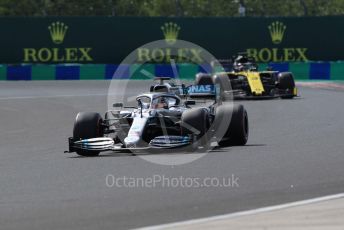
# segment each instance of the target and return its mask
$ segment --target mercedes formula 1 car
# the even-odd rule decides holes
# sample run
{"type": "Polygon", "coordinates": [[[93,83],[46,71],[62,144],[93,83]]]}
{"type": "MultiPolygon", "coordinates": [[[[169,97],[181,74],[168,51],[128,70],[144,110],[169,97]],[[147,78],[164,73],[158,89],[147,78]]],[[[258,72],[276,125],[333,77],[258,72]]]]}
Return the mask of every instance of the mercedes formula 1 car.
{"type": "Polygon", "coordinates": [[[179,96],[175,93],[167,92],[161,92],[157,89],[152,92],[139,95],[136,99],[137,106],[131,107],[127,107],[120,103],[114,103],[114,109],[106,112],[103,118],[99,113],[81,112],[76,116],[73,132],[73,137],[69,138],[69,152],[75,152],[79,155],[84,156],[96,156],[103,151],[136,152],[142,150],[150,150],[173,149],[185,147],[185,149],[195,151],[201,148],[206,149],[211,141],[216,141],[220,147],[224,147],[234,145],[245,145],[247,141],[249,132],[247,112],[242,105],[235,105],[216,100],[216,89],[212,84],[206,87],[202,86],[197,86],[183,87],[181,90],[183,97],[179,96]],[[208,95],[214,101],[208,106],[196,106],[196,101],[189,98],[191,95],[196,97],[208,95]]]}
{"type": "Polygon", "coordinates": [[[195,78],[195,85],[205,85],[214,84],[217,78],[229,79],[231,86],[231,90],[234,98],[241,99],[268,98],[274,98],[279,97],[283,99],[290,99],[297,96],[297,89],[295,85],[293,74],[290,72],[281,72],[269,70],[265,71],[258,71],[258,66],[253,59],[249,57],[244,53],[240,53],[231,60],[221,60],[213,63],[213,70],[218,66],[224,67],[225,72],[221,72],[210,74],[198,73],[195,78]]]}

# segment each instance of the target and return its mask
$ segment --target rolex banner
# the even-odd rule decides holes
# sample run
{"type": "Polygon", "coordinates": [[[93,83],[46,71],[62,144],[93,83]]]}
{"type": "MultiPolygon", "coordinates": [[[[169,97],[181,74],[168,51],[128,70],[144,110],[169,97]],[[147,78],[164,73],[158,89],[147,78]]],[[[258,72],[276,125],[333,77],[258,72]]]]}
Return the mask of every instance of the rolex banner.
{"type": "MultiPolygon", "coordinates": [[[[0,63],[7,64],[32,63],[101,63],[105,64],[114,63],[119,63],[129,54],[133,52],[138,62],[164,63],[169,60],[171,52],[170,48],[151,47],[147,48],[138,48],[145,44],[158,40],[163,40],[173,48],[174,43],[179,39],[194,43],[205,49],[219,59],[229,58],[236,53],[245,51],[259,62],[292,62],[344,60],[344,17],[269,18],[151,18],[107,17],[16,18],[0,18],[1,35],[0,40],[1,51],[0,56],[0,63]]],[[[178,48],[178,53],[183,54],[178,62],[195,62],[202,63],[202,50],[187,46],[178,48]]]]}

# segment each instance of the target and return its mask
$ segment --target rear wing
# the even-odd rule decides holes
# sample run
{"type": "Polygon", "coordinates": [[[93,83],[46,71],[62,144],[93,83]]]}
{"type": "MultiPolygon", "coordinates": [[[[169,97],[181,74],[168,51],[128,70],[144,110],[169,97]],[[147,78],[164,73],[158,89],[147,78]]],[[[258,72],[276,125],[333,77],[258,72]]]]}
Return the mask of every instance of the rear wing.
{"type": "Polygon", "coordinates": [[[216,92],[215,85],[191,85],[187,87],[186,88],[187,94],[190,96],[195,96],[193,97],[202,96],[210,96],[208,97],[215,96],[216,94],[216,92]]]}
{"type": "Polygon", "coordinates": [[[150,91],[151,92],[168,92],[173,93],[180,96],[187,97],[194,99],[200,98],[201,99],[208,99],[215,100],[215,101],[219,100],[220,90],[220,86],[211,84],[207,85],[192,85],[186,86],[183,84],[179,85],[167,83],[164,83],[164,81],[172,79],[168,77],[157,77],[153,80],[160,82],[158,83],[160,84],[151,86],[150,91]]]}
{"type": "Polygon", "coordinates": [[[188,97],[194,99],[211,99],[216,101],[219,100],[220,94],[220,92],[219,85],[189,85],[191,86],[184,87],[182,96],[188,97]]]}

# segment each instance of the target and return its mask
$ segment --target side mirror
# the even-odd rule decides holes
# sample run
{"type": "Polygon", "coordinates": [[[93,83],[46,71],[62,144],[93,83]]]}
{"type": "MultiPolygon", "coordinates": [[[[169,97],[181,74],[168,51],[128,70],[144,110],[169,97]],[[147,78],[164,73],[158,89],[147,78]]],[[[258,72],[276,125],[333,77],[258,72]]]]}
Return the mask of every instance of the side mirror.
{"type": "Polygon", "coordinates": [[[114,108],[119,107],[123,107],[123,103],[114,103],[113,106],[114,108]]]}
{"type": "Polygon", "coordinates": [[[187,106],[191,105],[195,105],[196,103],[196,101],[192,100],[188,100],[183,103],[187,106]]]}

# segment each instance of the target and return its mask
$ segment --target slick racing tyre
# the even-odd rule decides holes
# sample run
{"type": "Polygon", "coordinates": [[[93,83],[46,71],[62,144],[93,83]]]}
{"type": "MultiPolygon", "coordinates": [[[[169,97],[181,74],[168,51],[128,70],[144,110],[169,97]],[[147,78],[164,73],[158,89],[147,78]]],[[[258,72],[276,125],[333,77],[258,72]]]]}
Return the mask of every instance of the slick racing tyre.
{"type": "Polygon", "coordinates": [[[231,105],[233,106],[228,105],[218,106],[216,113],[216,116],[230,116],[230,112],[232,115],[231,121],[227,130],[220,141],[218,141],[219,146],[223,147],[234,146],[241,146],[246,144],[248,139],[249,129],[249,124],[248,119],[247,112],[243,106],[244,105],[231,105]]]}
{"type": "Polygon", "coordinates": [[[196,73],[195,81],[195,85],[212,85],[213,83],[212,75],[211,74],[203,73],[198,73],[197,75],[196,73]]]}
{"type": "Polygon", "coordinates": [[[219,91],[216,99],[218,104],[222,104],[222,102],[228,101],[232,101],[233,97],[232,98],[232,93],[230,93],[231,88],[231,84],[229,79],[227,75],[219,74],[217,74],[212,76],[212,81],[215,86],[219,91]]]}
{"type": "Polygon", "coordinates": [[[292,73],[288,72],[283,72],[278,74],[278,88],[283,91],[283,95],[285,91],[285,95],[281,96],[282,99],[290,99],[294,97],[295,96],[294,94],[295,82],[292,73]]]}
{"type": "MultiPolygon", "coordinates": [[[[76,120],[74,124],[73,135],[73,140],[94,138],[103,136],[103,132],[101,127],[102,119],[99,113],[87,112],[81,112],[76,116],[76,120]]],[[[77,154],[83,156],[95,156],[99,155],[99,151],[77,150],[77,154]]]]}
{"type": "Polygon", "coordinates": [[[206,144],[206,134],[209,127],[209,118],[207,110],[203,108],[192,108],[194,109],[187,110],[182,114],[181,119],[181,129],[182,135],[186,135],[191,134],[197,135],[197,140],[201,139],[201,143],[197,143],[202,146],[206,144]]]}
{"type": "Polygon", "coordinates": [[[231,90],[231,85],[229,80],[227,76],[222,74],[223,75],[219,74],[213,75],[205,73],[198,73],[197,75],[196,73],[195,84],[198,85],[213,85],[220,90],[219,93],[217,100],[224,101],[232,100],[232,95],[224,92],[227,90],[227,91],[231,90]]]}

